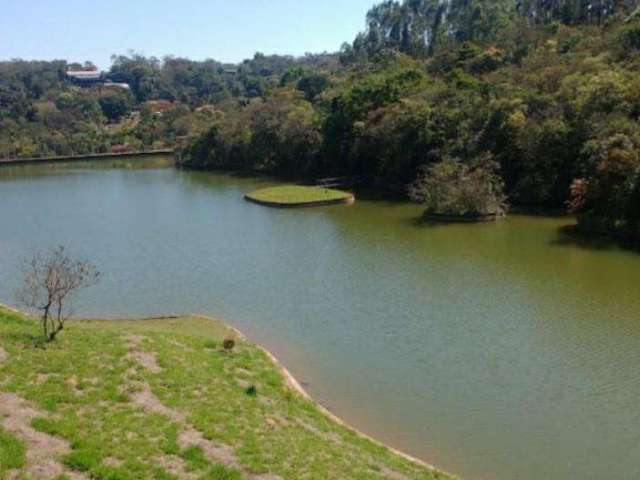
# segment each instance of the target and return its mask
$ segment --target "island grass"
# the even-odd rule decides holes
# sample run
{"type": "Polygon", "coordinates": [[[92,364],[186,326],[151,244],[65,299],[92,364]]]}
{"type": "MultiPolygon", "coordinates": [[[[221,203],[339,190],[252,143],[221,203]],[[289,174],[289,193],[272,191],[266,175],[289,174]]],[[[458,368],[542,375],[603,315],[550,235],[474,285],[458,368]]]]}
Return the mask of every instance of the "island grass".
{"type": "MultiPolygon", "coordinates": [[[[200,317],[130,321],[79,321],[71,323],[56,342],[43,348],[38,341],[39,329],[33,320],[0,307],[0,345],[7,355],[0,365],[0,394],[11,394],[27,401],[40,413],[30,421],[32,429],[68,441],[69,451],[58,459],[68,473],[81,472],[95,479],[123,479],[146,478],[243,479],[268,474],[284,479],[380,479],[385,478],[444,479],[449,477],[406,459],[338,424],[287,384],[281,371],[263,350],[240,337],[224,324],[200,317]],[[188,426],[202,435],[205,440],[227,448],[236,463],[219,461],[206,452],[202,445],[181,445],[180,436],[188,426]],[[143,387],[173,415],[147,409],[133,398],[143,387]],[[232,353],[221,348],[223,340],[231,336],[237,340],[232,353]],[[132,355],[132,348],[148,360],[153,359],[155,370],[132,355]]],[[[0,452],[14,451],[16,458],[9,468],[27,469],[17,440],[0,432],[0,452]]]]}
{"type": "Polygon", "coordinates": [[[313,204],[317,203],[321,204],[335,202],[345,202],[353,198],[353,195],[347,192],[331,189],[309,186],[286,185],[262,189],[253,192],[247,195],[247,199],[262,203],[282,205],[282,206],[293,205],[313,204]]]}

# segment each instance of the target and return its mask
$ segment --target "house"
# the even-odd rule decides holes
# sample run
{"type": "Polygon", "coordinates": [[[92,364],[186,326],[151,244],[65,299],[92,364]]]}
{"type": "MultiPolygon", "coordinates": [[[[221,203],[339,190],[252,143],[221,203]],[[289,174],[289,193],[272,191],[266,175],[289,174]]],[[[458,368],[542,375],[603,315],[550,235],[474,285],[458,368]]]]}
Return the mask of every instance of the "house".
{"type": "Polygon", "coordinates": [[[69,79],[74,83],[81,86],[90,86],[99,85],[105,87],[122,88],[120,89],[130,90],[129,84],[122,82],[115,82],[109,79],[106,73],[95,70],[87,71],[84,70],[80,71],[75,71],[71,70],[66,72],[67,78],[69,79]]]}
{"type": "Polygon", "coordinates": [[[102,72],[96,71],[67,71],[66,75],[69,79],[75,83],[82,85],[89,85],[101,83],[105,81],[105,76],[102,72]]]}

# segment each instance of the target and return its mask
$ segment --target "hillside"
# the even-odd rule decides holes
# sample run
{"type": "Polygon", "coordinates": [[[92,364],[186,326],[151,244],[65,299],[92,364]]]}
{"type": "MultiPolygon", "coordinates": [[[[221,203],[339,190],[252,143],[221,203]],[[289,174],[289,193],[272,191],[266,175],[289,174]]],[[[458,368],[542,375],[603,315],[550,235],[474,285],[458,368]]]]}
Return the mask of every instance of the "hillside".
{"type": "Polygon", "coordinates": [[[180,164],[185,167],[260,170],[293,177],[349,175],[367,178],[371,186],[403,192],[426,167],[448,160],[471,166],[497,165],[511,205],[570,211],[579,215],[582,228],[629,238],[640,238],[640,30],[640,17],[636,0],[585,2],[571,1],[406,0],[383,2],[373,7],[366,17],[366,29],[337,54],[310,55],[300,58],[261,55],[234,66],[167,57],[162,61],[137,55],[116,58],[108,73],[112,79],[130,84],[130,92],[78,87],[65,80],[65,68],[90,68],[61,62],[0,62],[0,156],[25,156],[100,152],[126,148],[137,150],[170,146],[180,149],[180,164]]]}
{"type": "Polygon", "coordinates": [[[131,321],[77,321],[70,324],[56,342],[43,348],[37,342],[40,331],[35,321],[0,307],[0,478],[155,479],[257,479],[268,480],[312,478],[325,479],[444,479],[449,477],[412,462],[338,424],[290,386],[279,368],[263,350],[239,337],[237,333],[214,320],[197,317],[131,321]],[[233,351],[224,351],[223,340],[230,338],[237,340],[233,351]]]}

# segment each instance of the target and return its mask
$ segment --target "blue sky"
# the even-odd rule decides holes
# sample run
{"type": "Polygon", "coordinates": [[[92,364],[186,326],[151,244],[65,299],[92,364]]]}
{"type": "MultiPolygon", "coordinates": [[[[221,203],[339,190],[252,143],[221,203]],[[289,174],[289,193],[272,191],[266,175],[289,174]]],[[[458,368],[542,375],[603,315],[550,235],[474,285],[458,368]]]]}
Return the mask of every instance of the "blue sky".
{"type": "Polygon", "coordinates": [[[0,0],[0,59],[66,59],[70,61],[93,61],[104,69],[108,68],[111,54],[125,54],[129,50],[160,57],[168,54],[196,59],[212,58],[226,62],[236,62],[251,56],[256,52],[301,55],[308,52],[336,51],[344,41],[351,41],[357,32],[364,28],[365,15],[375,0],[205,0],[0,0]]]}

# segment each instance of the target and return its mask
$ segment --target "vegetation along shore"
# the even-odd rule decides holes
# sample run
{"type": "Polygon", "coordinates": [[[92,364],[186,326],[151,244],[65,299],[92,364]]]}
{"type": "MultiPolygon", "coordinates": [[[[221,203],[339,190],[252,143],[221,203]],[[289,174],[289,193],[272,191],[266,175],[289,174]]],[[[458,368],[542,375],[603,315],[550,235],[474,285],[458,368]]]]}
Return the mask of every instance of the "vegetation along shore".
{"type": "Polygon", "coordinates": [[[236,65],[174,57],[116,56],[101,83],[80,85],[67,71],[95,71],[93,64],[15,60],[0,62],[0,158],[103,153],[123,150],[175,148],[182,168],[256,170],[298,178],[345,175],[364,177],[369,185],[407,187],[421,181],[424,171],[450,182],[470,174],[474,181],[424,208],[435,214],[456,215],[475,214],[501,216],[507,199],[511,206],[568,210],[576,214],[584,230],[607,232],[631,240],[640,240],[640,81],[637,74],[640,62],[640,12],[637,1],[555,2],[500,0],[402,1],[383,2],[371,8],[366,17],[366,29],[336,52],[297,57],[259,54],[236,65]],[[454,175],[437,176],[455,164],[454,175]],[[473,192],[481,194],[475,199],[464,196],[473,192]]]}
{"type": "Polygon", "coordinates": [[[239,332],[213,319],[191,316],[140,320],[79,320],[69,322],[56,341],[43,346],[37,321],[17,311],[0,306],[0,443],[0,478],[88,478],[111,479],[156,478],[251,479],[348,478],[447,479],[452,477],[382,446],[342,424],[309,399],[292,378],[270,354],[245,339],[239,332]]]}
{"type": "Polygon", "coordinates": [[[113,152],[88,154],[68,155],[41,157],[28,157],[6,158],[0,159],[0,165],[4,164],[9,165],[36,163],[41,163],[64,162],[89,160],[112,159],[135,157],[144,157],[164,155],[170,155],[174,153],[173,149],[160,149],[156,150],[150,150],[130,152],[113,152]]]}

